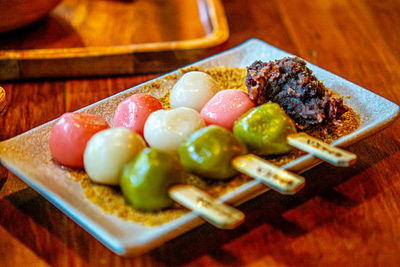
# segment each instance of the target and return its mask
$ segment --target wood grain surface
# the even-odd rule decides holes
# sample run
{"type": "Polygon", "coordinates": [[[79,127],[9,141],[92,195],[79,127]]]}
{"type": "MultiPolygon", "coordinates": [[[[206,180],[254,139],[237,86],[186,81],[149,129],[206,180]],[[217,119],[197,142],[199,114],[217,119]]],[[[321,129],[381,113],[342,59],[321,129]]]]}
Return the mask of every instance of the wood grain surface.
{"type": "MultiPolygon", "coordinates": [[[[245,222],[235,230],[225,231],[216,229],[209,225],[204,225],[181,236],[140,257],[128,259],[115,255],[33,190],[4,168],[0,166],[0,266],[7,266],[245,266],[400,266],[400,121],[398,120],[387,129],[352,146],[348,149],[359,156],[358,162],[350,168],[337,168],[324,164],[304,173],[308,185],[295,196],[283,196],[271,191],[240,206],[247,217],[245,222]]],[[[286,0],[254,1],[224,0],[224,5],[228,19],[231,35],[224,46],[208,50],[212,54],[237,45],[250,38],[255,37],[296,55],[362,86],[396,103],[400,102],[400,0],[381,1],[373,0],[324,0],[306,1],[286,0]]],[[[92,79],[62,79],[1,83],[6,92],[7,107],[0,116],[0,136],[3,141],[58,117],[64,112],[75,110],[157,76],[152,74],[120,77],[107,77],[92,79]]],[[[60,41],[67,47],[73,40],[67,38],[60,41]]],[[[146,34],[157,36],[161,33],[156,29],[146,34]]]]}

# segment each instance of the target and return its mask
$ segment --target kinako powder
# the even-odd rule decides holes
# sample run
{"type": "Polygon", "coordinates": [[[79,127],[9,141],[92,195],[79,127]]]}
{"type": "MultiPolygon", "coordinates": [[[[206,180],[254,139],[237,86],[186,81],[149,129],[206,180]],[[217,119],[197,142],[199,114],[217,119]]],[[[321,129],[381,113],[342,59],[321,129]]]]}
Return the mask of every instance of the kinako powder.
{"type": "MultiPolygon", "coordinates": [[[[173,207],[157,212],[146,212],[138,211],[129,206],[123,197],[119,187],[102,185],[92,182],[84,171],[72,170],[70,172],[72,180],[79,182],[84,190],[85,196],[92,202],[100,207],[104,212],[113,214],[125,220],[128,220],[148,226],[156,226],[173,220],[185,214],[189,211],[177,204],[173,207]]],[[[213,77],[221,86],[221,88],[232,89],[241,89],[247,92],[247,89],[244,83],[246,75],[246,69],[239,68],[218,67],[210,69],[188,68],[179,70],[182,74],[190,71],[199,70],[205,72],[213,77]]],[[[253,179],[241,174],[229,180],[219,181],[201,178],[195,175],[186,173],[187,182],[207,191],[210,195],[217,198],[230,191],[253,179]]],[[[305,131],[309,134],[328,143],[329,143],[356,130],[359,126],[359,120],[357,115],[351,108],[340,117],[341,125],[328,125],[327,132],[322,132],[317,128],[309,129],[305,131]]],[[[281,156],[267,157],[268,160],[276,165],[281,166],[305,154],[305,153],[298,150],[294,150],[288,154],[281,156]]],[[[161,87],[159,83],[156,81],[145,86],[141,91],[144,94],[161,87]]],[[[170,108],[169,97],[169,92],[159,99],[166,109],[170,108]]],[[[177,81],[179,76],[170,74],[162,79],[177,81]]]]}

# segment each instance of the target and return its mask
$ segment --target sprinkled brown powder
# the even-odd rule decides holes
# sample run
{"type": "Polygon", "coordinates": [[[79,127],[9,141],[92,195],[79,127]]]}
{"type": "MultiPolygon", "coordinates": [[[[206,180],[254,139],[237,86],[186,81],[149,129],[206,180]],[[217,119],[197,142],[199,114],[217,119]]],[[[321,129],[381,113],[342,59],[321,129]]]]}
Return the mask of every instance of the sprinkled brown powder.
{"type": "MultiPolygon", "coordinates": [[[[80,182],[88,199],[103,209],[105,212],[114,214],[123,219],[129,220],[140,223],[147,226],[154,226],[162,224],[175,219],[185,214],[187,210],[177,206],[158,212],[141,212],[134,209],[126,203],[118,187],[105,186],[93,183],[83,171],[70,170],[71,179],[80,182]]],[[[218,197],[238,187],[251,180],[243,174],[227,181],[216,181],[207,179],[203,179],[191,174],[187,174],[187,183],[195,185],[205,190],[214,197],[218,197]]],[[[359,125],[358,116],[351,109],[341,117],[342,125],[330,125],[328,128],[328,133],[323,133],[316,129],[308,129],[307,133],[324,141],[329,143],[356,130],[359,125]]],[[[219,67],[203,71],[209,74],[224,88],[238,89],[247,90],[244,83],[246,75],[246,69],[219,67]]],[[[304,154],[303,152],[295,150],[288,154],[283,156],[267,159],[275,164],[281,166],[295,159],[304,154]]],[[[162,83],[154,82],[145,86],[142,92],[150,92],[161,87],[162,83]]],[[[165,108],[169,108],[169,93],[165,93],[160,99],[165,108]]],[[[165,81],[175,83],[179,78],[175,75],[168,75],[164,77],[165,81]]],[[[199,68],[188,68],[181,69],[181,73],[185,73],[189,71],[200,70],[199,68]]]]}

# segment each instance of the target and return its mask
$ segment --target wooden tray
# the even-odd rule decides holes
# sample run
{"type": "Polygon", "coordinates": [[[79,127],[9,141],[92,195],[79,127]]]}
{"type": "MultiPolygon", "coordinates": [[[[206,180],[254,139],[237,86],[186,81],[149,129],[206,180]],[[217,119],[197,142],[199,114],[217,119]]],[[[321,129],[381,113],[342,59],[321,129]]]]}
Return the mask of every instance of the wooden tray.
{"type": "Polygon", "coordinates": [[[95,1],[87,0],[64,0],[49,16],[24,28],[6,33],[0,34],[0,80],[6,80],[36,78],[116,75],[138,73],[163,72],[171,70],[207,56],[210,52],[205,49],[222,44],[229,36],[229,30],[224,10],[220,0],[99,0],[95,1]]]}

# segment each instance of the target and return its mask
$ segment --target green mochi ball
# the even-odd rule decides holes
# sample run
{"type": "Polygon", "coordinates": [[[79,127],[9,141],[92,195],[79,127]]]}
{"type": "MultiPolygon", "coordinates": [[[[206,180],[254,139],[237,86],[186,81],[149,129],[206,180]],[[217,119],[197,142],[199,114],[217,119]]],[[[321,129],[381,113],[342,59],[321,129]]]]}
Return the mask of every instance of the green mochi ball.
{"type": "Polygon", "coordinates": [[[182,165],[188,171],[203,177],[218,179],[227,179],[237,174],[237,172],[231,165],[231,160],[238,155],[246,154],[247,150],[244,144],[239,140],[229,131],[219,126],[211,125],[195,132],[184,142],[180,145],[179,154],[182,165]]]}
{"type": "Polygon", "coordinates": [[[251,152],[260,155],[275,155],[284,154],[289,152],[293,149],[287,142],[287,136],[290,134],[296,133],[296,128],[294,123],[279,105],[275,103],[267,103],[249,110],[238,119],[234,125],[233,130],[234,135],[239,139],[244,142],[250,151],[251,152]]]}
{"type": "Polygon", "coordinates": [[[156,211],[161,210],[172,205],[173,201],[168,194],[168,190],[171,186],[182,182],[182,167],[177,159],[171,154],[161,150],[152,148],[145,148],[135,159],[125,165],[122,171],[120,179],[120,185],[122,193],[129,204],[136,209],[144,211],[156,211]]]}

